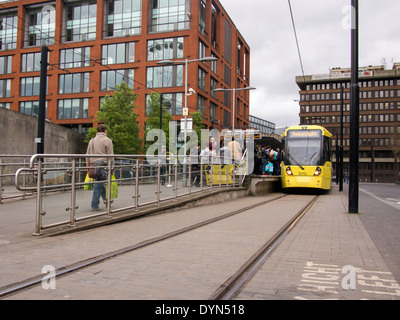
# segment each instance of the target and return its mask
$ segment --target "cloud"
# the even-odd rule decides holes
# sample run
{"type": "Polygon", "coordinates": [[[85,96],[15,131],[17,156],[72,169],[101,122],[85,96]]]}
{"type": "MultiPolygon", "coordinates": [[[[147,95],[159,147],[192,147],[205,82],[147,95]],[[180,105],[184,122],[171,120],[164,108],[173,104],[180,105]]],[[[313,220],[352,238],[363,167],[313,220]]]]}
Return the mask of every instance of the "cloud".
{"type": "MultiPolygon", "coordinates": [[[[278,126],[286,126],[299,123],[299,104],[293,100],[299,99],[299,90],[295,82],[295,77],[302,74],[287,0],[248,0],[244,8],[242,0],[219,0],[251,48],[251,68],[250,72],[251,85],[258,89],[251,92],[250,109],[251,114],[273,122],[278,126]]],[[[347,17],[344,8],[351,3],[347,0],[292,0],[291,2],[305,74],[328,73],[330,68],[337,67],[350,67],[351,59],[351,46],[350,30],[343,29],[343,22],[347,17]]],[[[400,1],[386,0],[364,0],[359,2],[360,29],[359,34],[359,66],[380,65],[385,57],[389,65],[392,59],[396,62],[400,62],[400,43],[398,39],[398,12],[400,12],[400,1]]]]}

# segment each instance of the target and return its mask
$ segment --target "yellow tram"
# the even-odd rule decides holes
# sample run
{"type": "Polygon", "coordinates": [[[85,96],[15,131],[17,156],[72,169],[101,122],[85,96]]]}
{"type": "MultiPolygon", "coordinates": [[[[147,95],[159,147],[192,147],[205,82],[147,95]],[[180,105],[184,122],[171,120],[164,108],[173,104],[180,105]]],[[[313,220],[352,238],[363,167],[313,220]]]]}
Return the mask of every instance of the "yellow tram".
{"type": "Polygon", "coordinates": [[[284,154],[284,159],[281,164],[281,180],[283,189],[296,188],[309,188],[326,190],[330,190],[332,178],[332,153],[331,140],[332,134],[323,127],[314,125],[305,125],[303,126],[297,126],[289,127],[282,135],[284,154]]]}

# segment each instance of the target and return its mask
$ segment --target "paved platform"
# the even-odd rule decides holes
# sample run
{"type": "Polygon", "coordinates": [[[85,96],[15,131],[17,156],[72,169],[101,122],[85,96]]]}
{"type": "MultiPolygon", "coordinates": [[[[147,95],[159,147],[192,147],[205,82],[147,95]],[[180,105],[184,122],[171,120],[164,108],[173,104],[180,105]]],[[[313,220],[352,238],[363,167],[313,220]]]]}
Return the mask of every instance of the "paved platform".
{"type": "Polygon", "coordinates": [[[366,299],[391,299],[400,300],[400,287],[360,219],[360,214],[347,214],[348,202],[346,193],[338,192],[338,188],[334,185],[330,194],[322,196],[292,231],[240,295],[238,299],[305,299],[338,299],[343,300],[366,299]]]}
{"type": "MultiPolygon", "coordinates": [[[[306,202],[309,196],[298,195],[293,201],[284,200],[252,209],[231,219],[227,219],[147,248],[136,251],[66,277],[57,279],[57,290],[47,290],[37,287],[14,296],[8,299],[152,299],[157,300],[182,299],[208,299],[209,295],[230,276],[278,229],[283,225],[302,203],[306,202]]],[[[347,204],[346,195],[339,192],[334,184],[332,192],[320,196],[316,203],[289,234],[239,296],[238,300],[313,299],[391,299],[400,300],[400,287],[398,283],[362,222],[359,215],[346,213],[347,204]]],[[[30,234],[18,236],[18,241],[8,240],[4,235],[0,235],[0,286],[40,274],[44,265],[51,265],[56,268],[121,248],[205,219],[245,207],[277,195],[270,194],[262,197],[249,197],[147,217],[77,233],[45,238],[34,238],[30,234]]],[[[2,215],[6,207],[10,204],[2,204],[2,215]]],[[[14,202],[13,206],[19,206],[22,202],[14,202]]],[[[14,225],[13,232],[18,232],[18,227],[14,225]]]]}

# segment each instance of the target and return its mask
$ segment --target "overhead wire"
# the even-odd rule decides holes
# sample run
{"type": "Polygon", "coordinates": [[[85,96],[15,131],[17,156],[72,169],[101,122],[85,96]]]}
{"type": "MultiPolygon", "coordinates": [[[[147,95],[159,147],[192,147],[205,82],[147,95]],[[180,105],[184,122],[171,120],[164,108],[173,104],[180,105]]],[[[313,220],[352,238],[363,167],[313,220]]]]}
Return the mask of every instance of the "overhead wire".
{"type": "Polygon", "coordinates": [[[305,77],[303,64],[300,49],[297,34],[294,18],[291,4],[290,0],[288,0],[289,7],[292,23],[295,39],[298,53],[301,69],[303,77],[305,77]]]}
{"type": "MultiPolygon", "coordinates": [[[[306,83],[304,68],[302,58],[299,44],[296,27],[294,19],[293,11],[292,9],[291,2],[292,1],[288,0],[288,2],[290,13],[292,24],[293,29],[295,38],[298,55],[301,69],[303,79],[305,86],[306,95],[306,99],[308,99],[308,91],[306,83]]],[[[301,99],[300,97],[299,104],[300,106],[301,99]]],[[[300,112],[301,114],[301,109],[300,112]]]]}

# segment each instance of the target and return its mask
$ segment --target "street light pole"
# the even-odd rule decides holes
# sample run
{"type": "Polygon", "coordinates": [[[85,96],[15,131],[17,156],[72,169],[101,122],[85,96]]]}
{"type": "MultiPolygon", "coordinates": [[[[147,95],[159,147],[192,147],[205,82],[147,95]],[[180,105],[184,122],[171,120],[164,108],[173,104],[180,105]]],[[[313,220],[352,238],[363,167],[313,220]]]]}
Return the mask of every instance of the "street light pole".
{"type": "Polygon", "coordinates": [[[235,105],[236,95],[236,91],[247,90],[254,90],[257,88],[251,87],[247,87],[243,88],[235,88],[229,89],[219,88],[212,90],[215,92],[228,91],[232,91],[233,98],[232,105],[232,137],[234,137],[235,123],[235,105]]]}
{"type": "Polygon", "coordinates": [[[358,167],[359,163],[359,97],[358,70],[358,0],[352,0],[352,10],[354,10],[352,15],[351,38],[351,89],[350,124],[350,156],[349,163],[350,161],[349,184],[349,213],[358,213],[359,205],[359,184],[358,179],[359,171],[358,167]]]}
{"type": "Polygon", "coordinates": [[[162,143],[161,139],[162,135],[162,125],[163,107],[163,93],[161,93],[160,96],[160,102],[159,119],[159,131],[160,129],[159,136],[159,148],[158,155],[162,154],[161,153],[162,147],[162,143]]]}
{"type": "Polygon", "coordinates": [[[41,51],[41,57],[40,80],[39,104],[38,121],[38,126],[37,149],[37,154],[44,154],[45,127],[46,109],[46,95],[47,79],[48,57],[48,50],[47,46],[42,46],[41,51]]]}
{"type": "MultiPolygon", "coordinates": [[[[189,108],[188,107],[187,105],[188,87],[188,64],[191,62],[198,62],[217,61],[220,59],[216,57],[204,57],[204,58],[188,60],[187,58],[184,60],[164,60],[157,62],[157,64],[162,65],[185,64],[185,109],[189,108]]],[[[183,182],[184,186],[186,186],[186,156],[187,148],[186,150],[187,132],[187,114],[185,111],[184,120],[184,153],[183,182]]]]}

